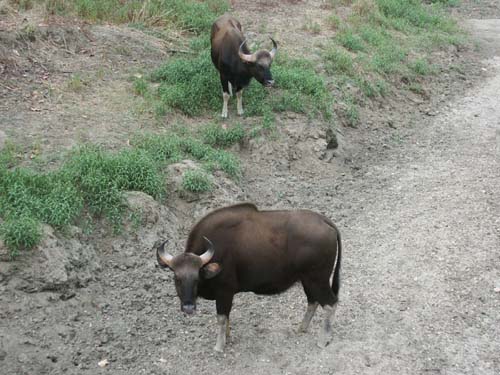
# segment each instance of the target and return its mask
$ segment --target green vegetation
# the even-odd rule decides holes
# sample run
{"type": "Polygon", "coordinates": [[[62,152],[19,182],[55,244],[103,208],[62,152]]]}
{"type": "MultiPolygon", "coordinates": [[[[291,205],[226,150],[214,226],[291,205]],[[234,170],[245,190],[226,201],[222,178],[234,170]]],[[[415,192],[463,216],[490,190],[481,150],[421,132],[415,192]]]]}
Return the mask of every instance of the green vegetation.
{"type": "MultiPolygon", "coordinates": [[[[312,66],[301,61],[278,58],[272,69],[276,84],[272,94],[254,80],[245,91],[243,97],[246,116],[263,116],[271,111],[280,112],[289,111],[314,115],[330,116],[330,106],[331,98],[323,78],[317,74],[312,66]]],[[[156,94],[163,106],[163,113],[176,109],[189,116],[199,116],[208,111],[218,113],[222,105],[219,76],[210,59],[209,50],[205,47],[200,53],[193,57],[186,57],[174,58],[151,74],[151,80],[160,84],[156,94]]]]}
{"type": "Polygon", "coordinates": [[[210,190],[212,186],[210,172],[221,170],[236,179],[240,174],[239,161],[235,156],[214,146],[228,146],[244,137],[241,127],[233,130],[216,131],[214,125],[209,125],[199,134],[192,134],[185,130],[166,134],[161,136],[153,135],[142,136],[133,141],[134,146],[115,153],[109,152],[95,146],[83,146],[73,151],[65,160],[59,169],[47,172],[38,172],[29,168],[16,166],[15,148],[11,146],[5,148],[0,154],[0,218],[0,237],[11,250],[12,255],[16,255],[19,250],[33,248],[41,239],[41,224],[45,223],[59,229],[75,223],[87,214],[94,218],[104,218],[112,225],[115,231],[119,231],[126,208],[123,199],[123,193],[128,190],[141,191],[161,200],[166,197],[166,182],[165,168],[168,164],[187,158],[198,160],[204,170],[187,174],[183,178],[183,189],[193,192],[202,192],[210,190]],[[202,137],[204,141],[197,138],[202,137]]]}
{"type": "Polygon", "coordinates": [[[182,183],[182,188],[187,191],[197,193],[201,193],[210,191],[213,187],[213,183],[210,177],[204,172],[200,170],[192,169],[187,171],[183,174],[182,183]]]}
{"type": "Polygon", "coordinates": [[[336,35],[325,49],[323,55],[326,73],[334,77],[336,85],[340,92],[340,100],[348,104],[347,121],[351,124],[357,122],[358,112],[352,100],[354,88],[364,97],[369,98],[386,95],[390,87],[399,86],[401,81],[400,77],[405,77],[406,89],[414,91],[422,77],[436,73],[437,68],[429,64],[427,57],[432,49],[447,44],[457,44],[462,42],[462,35],[455,21],[446,15],[443,6],[453,5],[455,1],[433,1],[429,5],[419,0],[338,0],[336,4],[351,5],[353,11],[345,20],[337,17],[334,10],[330,21],[337,31],[336,35]]]}
{"type": "Polygon", "coordinates": [[[202,128],[201,132],[203,141],[208,144],[212,146],[224,147],[228,147],[234,144],[239,142],[243,139],[245,135],[245,131],[241,124],[229,129],[223,129],[220,125],[216,124],[211,124],[202,128]]]}
{"type": "Polygon", "coordinates": [[[148,25],[175,25],[180,28],[198,33],[208,31],[217,15],[224,13],[228,8],[227,0],[206,0],[202,2],[194,0],[105,0],[13,0],[21,10],[31,9],[36,5],[42,5],[49,14],[67,15],[72,14],[91,21],[98,22],[130,23],[148,25]]]}

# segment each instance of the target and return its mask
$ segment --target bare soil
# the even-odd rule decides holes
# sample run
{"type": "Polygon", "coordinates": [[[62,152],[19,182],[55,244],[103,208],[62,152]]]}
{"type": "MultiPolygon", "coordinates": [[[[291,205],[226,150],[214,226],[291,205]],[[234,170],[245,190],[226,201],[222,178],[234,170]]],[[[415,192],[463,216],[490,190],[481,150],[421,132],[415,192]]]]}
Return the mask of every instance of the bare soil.
{"type": "MultiPolygon", "coordinates": [[[[255,139],[239,148],[246,173],[238,185],[221,177],[216,191],[190,203],[174,196],[165,207],[144,195],[132,193],[127,197],[131,207],[139,206],[144,215],[139,225],[131,219],[120,237],[98,227],[89,235],[73,227],[71,238],[49,231],[41,247],[13,262],[0,262],[0,366],[2,374],[177,374],[181,373],[262,374],[498,374],[500,370],[500,164],[500,108],[498,104],[500,88],[500,20],[463,20],[480,47],[440,51],[434,58],[453,64],[424,85],[426,96],[406,94],[364,107],[359,128],[340,127],[340,148],[327,151],[327,140],[322,125],[293,114],[278,118],[280,133],[273,139],[255,139]],[[322,312],[315,316],[310,334],[295,333],[307,303],[299,285],[279,296],[265,297],[248,294],[237,295],[231,319],[233,335],[223,355],[213,353],[216,320],[213,302],[200,301],[198,315],[188,318],[180,313],[170,273],[156,268],[153,247],[159,238],[171,238],[171,252],[182,251],[184,238],[191,225],[207,211],[231,201],[253,200],[260,208],[308,208],[324,213],[339,225],[344,239],[343,285],[335,322],[333,342],[323,351],[315,346],[322,312]],[[63,263],[54,265],[62,249],[69,249],[63,263]]],[[[0,75],[0,127],[10,140],[22,143],[28,160],[51,157],[81,141],[101,142],[112,148],[125,146],[129,137],[140,130],[158,130],[158,124],[139,111],[141,100],[131,95],[130,76],[158,64],[169,55],[160,40],[123,27],[36,23],[35,40],[26,41],[11,32],[22,32],[22,17],[12,11],[0,24],[0,75]],[[77,91],[68,82],[76,72],[87,82],[77,91]]],[[[233,1],[236,15],[246,18],[257,34],[259,21],[265,16],[270,31],[279,33],[278,25],[285,23],[300,35],[295,44],[283,34],[284,50],[297,54],[311,39],[325,36],[307,34],[299,15],[321,19],[322,1],[273,1],[260,8],[256,2],[233,1]]],[[[497,2],[466,1],[457,11],[464,18],[478,17],[476,4],[483,4],[492,15],[500,13],[497,2]]],[[[172,175],[183,168],[182,163],[172,168],[172,175]]]]}

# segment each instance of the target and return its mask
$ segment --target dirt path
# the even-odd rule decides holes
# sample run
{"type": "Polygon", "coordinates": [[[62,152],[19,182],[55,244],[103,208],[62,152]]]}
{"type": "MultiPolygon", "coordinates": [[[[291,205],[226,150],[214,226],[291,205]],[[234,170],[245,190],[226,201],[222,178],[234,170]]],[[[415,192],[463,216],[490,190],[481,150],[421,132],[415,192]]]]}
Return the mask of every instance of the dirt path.
{"type": "MultiPolygon", "coordinates": [[[[274,298],[243,294],[237,296],[232,314],[232,338],[224,355],[214,354],[215,318],[213,302],[200,301],[198,315],[189,319],[180,314],[170,274],[156,270],[151,248],[157,238],[186,229],[172,219],[145,224],[139,234],[98,241],[101,270],[88,286],[68,292],[48,291],[28,294],[29,285],[20,287],[16,271],[0,269],[0,374],[253,374],[498,374],[500,370],[500,214],[500,105],[500,21],[471,21],[474,34],[484,41],[485,80],[438,109],[437,116],[418,116],[414,127],[402,127],[377,140],[375,130],[355,147],[344,149],[342,155],[329,162],[306,152],[322,140],[309,133],[304,141],[300,118],[286,126],[298,137],[295,145],[268,142],[251,146],[257,150],[243,151],[246,166],[245,191],[260,207],[309,208],[323,212],[339,224],[344,240],[343,283],[341,301],[335,320],[333,343],[322,351],[315,346],[321,313],[314,318],[309,335],[294,332],[305,310],[305,298],[300,286],[274,298]],[[110,363],[101,370],[96,363],[106,358],[110,363]]],[[[167,216],[167,207],[153,212],[167,216]]]]}
{"type": "MultiPolygon", "coordinates": [[[[362,154],[353,163],[358,167],[351,182],[336,183],[337,170],[322,168],[322,177],[304,181],[297,175],[284,176],[280,189],[287,192],[288,203],[272,201],[275,206],[295,206],[294,202],[322,211],[338,221],[345,237],[344,285],[342,303],[337,312],[335,342],[323,352],[315,351],[310,342],[292,359],[286,356],[273,358],[265,370],[269,373],[342,373],[399,374],[403,373],[496,374],[500,371],[500,253],[500,168],[499,157],[500,117],[499,99],[500,85],[500,55],[496,46],[500,45],[500,20],[472,21],[474,35],[485,40],[489,76],[481,85],[465,93],[458,99],[448,104],[430,121],[401,134],[399,147],[392,146],[378,161],[368,162],[362,154]]],[[[266,182],[258,179],[253,189],[260,193],[266,189],[266,182]]],[[[290,342],[270,343],[268,349],[284,345],[288,353],[290,342]]],[[[302,299],[301,291],[297,289],[289,300],[302,299]]]]}

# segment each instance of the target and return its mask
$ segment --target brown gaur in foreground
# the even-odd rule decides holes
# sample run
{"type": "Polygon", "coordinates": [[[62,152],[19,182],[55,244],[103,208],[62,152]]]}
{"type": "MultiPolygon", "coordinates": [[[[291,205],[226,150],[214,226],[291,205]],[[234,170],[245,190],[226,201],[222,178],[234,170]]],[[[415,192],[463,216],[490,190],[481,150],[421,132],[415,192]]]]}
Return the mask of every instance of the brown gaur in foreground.
{"type": "Polygon", "coordinates": [[[325,312],[324,326],[318,345],[324,347],[330,342],[331,330],[331,322],[337,303],[340,284],[341,252],[341,240],[339,231],[333,223],[323,215],[307,210],[286,211],[259,211],[255,205],[244,203],[215,210],[204,217],[194,226],[188,237],[185,252],[175,256],[168,253],[165,248],[166,241],[157,248],[157,260],[161,267],[169,267],[174,273],[175,286],[181,303],[181,311],[191,315],[196,309],[197,296],[216,301],[218,332],[215,351],[223,351],[229,331],[229,318],[234,295],[240,292],[250,292],[269,295],[283,292],[292,286],[297,280],[301,282],[307,298],[308,305],[306,313],[300,326],[300,331],[306,332],[318,305],[322,306],[325,312]],[[329,281],[333,271],[332,285],[329,281]]]}
{"type": "Polygon", "coordinates": [[[277,51],[277,43],[271,38],[273,45],[271,51],[263,50],[257,51],[252,54],[247,47],[240,22],[230,15],[223,15],[216,20],[212,26],[211,33],[211,55],[212,61],[218,71],[219,71],[223,94],[223,102],[222,117],[227,119],[228,113],[228,103],[229,99],[232,94],[232,87],[235,88],[237,99],[237,111],[238,115],[243,115],[242,96],[243,88],[247,86],[253,77],[260,83],[266,87],[271,87],[274,83],[271,73],[270,68],[277,51]]]}

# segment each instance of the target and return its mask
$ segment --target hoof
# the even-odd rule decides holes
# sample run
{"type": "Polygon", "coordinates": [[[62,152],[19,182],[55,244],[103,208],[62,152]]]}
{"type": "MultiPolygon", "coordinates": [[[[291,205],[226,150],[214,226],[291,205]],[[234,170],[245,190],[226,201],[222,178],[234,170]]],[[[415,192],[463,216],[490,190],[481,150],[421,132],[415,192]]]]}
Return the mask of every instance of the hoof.
{"type": "Polygon", "coordinates": [[[220,347],[216,345],[214,348],[214,351],[218,353],[222,353],[224,352],[224,348],[222,347],[220,347]]]}

